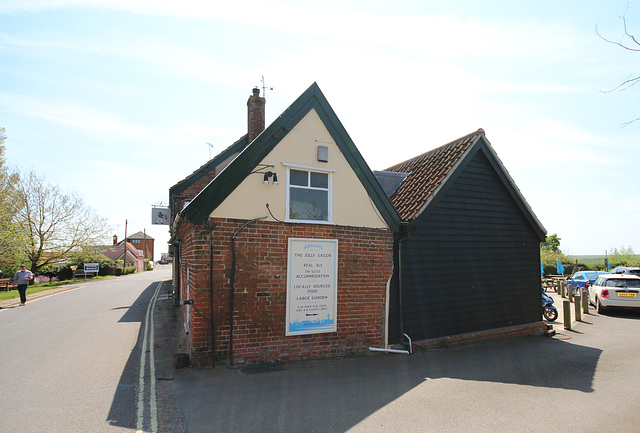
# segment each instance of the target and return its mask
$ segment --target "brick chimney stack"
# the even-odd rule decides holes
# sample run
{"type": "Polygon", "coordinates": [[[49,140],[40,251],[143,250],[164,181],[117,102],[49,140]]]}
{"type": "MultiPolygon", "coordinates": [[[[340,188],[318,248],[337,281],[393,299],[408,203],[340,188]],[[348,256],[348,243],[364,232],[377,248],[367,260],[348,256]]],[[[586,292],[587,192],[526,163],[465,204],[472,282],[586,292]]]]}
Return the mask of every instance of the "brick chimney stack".
{"type": "Polygon", "coordinates": [[[117,235],[114,235],[113,238],[113,245],[116,246],[118,244],[117,239],[117,235]]]}
{"type": "Polygon", "coordinates": [[[266,101],[264,97],[260,97],[260,91],[257,87],[253,89],[253,94],[249,98],[247,103],[248,109],[248,132],[247,143],[251,143],[265,128],[265,105],[266,101]]]}

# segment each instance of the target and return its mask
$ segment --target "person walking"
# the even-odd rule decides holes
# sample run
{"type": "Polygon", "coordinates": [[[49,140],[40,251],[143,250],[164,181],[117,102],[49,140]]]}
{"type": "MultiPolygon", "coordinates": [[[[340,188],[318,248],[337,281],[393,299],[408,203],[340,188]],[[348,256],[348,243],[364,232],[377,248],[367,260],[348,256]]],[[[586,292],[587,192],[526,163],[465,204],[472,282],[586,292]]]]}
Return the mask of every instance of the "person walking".
{"type": "Polygon", "coordinates": [[[22,306],[26,304],[26,291],[29,284],[29,280],[33,279],[33,275],[31,271],[27,270],[25,264],[22,264],[19,271],[16,272],[14,276],[13,281],[17,286],[20,296],[21,303],[19,304],[22,306]]]}

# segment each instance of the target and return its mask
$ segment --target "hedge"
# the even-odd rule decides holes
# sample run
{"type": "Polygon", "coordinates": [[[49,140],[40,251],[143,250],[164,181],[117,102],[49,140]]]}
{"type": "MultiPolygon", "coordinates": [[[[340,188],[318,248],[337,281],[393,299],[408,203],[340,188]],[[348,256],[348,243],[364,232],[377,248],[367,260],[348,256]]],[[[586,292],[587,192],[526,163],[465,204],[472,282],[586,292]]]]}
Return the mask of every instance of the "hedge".
{"type": "Polygon", "coordinates": [[[117,276],[131,274],[136,272],[137,268],[135,265],[133,266],[131,266],[123,268],[117,268],[116,271],[115,275],[117,276]]]}

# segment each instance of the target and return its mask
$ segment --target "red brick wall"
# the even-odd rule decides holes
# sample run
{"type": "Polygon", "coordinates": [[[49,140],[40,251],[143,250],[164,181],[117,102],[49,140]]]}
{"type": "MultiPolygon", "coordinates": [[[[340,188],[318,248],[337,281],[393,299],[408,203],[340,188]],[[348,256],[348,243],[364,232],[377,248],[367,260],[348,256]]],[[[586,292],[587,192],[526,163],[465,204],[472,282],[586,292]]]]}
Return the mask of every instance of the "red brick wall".
{"type": "MultiPolygon", "coordinates": [[[[180,301],[197,300],[194,305],[205,317],[210,317],[209,302],[204,303],[204,287],[208,287],[208,280],[204,281],[209,274],[209,257],[210,231],[201,226],[195,226],[190,223],[183,223],[178,230],[179,249],[178,260],[174,261],[174,282],[180,301]]],[[[188,314],[188,320],[192,329],[186,338],[191,348],[195,341],[201,346],[203,339],[199,334],[208,322],[202,325],[203,318],[195,312],[194,307],[185,307],[185,318],[188,314]],[[193,326],[195,322],[198,329],[194,331],[193,326]]]]}
{"type": "Polygon", "coordinates": [[[182,192],[179,194],[172,195],[171,199],[172,207],[172,212],[175,216],[183,209],[185,201],[191,200],[214,179],[216,175],[216,169],[212,169],[208,172],[203,174],[201,178],[196,181],[182,192]]]}
{"type": "MultiPolygon", "coordinates": [[[[387,230],[308,224],[288,224],[261,221],[250,224],[241,230],[236,238],[236,267],[233,339],[233,364],[248,364],[279,360],[290,360],[345,356],[367,351],[369,346],[383,347],[385,331],[386,285],[392,273],[392,234],[387,230]],[[297,336],[285,336],[285,332],[288,238],[338,239],[338,267],[337,332],[297,336]]],[[[218,357],[229,363],[229,326],[231,275],[231,236],[246,220],[215,219],[217,224],[213,231],[213,309],[218,357]]],[[[206,317],[210,317],[210,231],[200,226],[184,226],[181,235],[181,283],[186,287],[187,270],[189,277],[188,290],[183,290],[183,299],[193,299],[195,307],[206,317]]],[[[211,336],[209,323],[190,307],[191,331],[188,338],[191,349],[192,362],[197,365],[211,364],[211,336]]]]}

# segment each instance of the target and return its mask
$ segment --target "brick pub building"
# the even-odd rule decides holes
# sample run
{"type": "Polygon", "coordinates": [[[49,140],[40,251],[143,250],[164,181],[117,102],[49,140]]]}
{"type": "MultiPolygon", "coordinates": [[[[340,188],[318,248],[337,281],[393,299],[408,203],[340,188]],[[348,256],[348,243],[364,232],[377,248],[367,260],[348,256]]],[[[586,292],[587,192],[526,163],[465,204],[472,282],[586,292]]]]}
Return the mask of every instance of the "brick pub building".
{"type": "Polygon", "coordinates": [[[390,344],[407,343],[406,335],[432,345],[445,336],[453,341],[542,334],[545,328],[540,312],[539,243],[546,233],[493,151],[482,130],[374,175],[315,82],[265,130],[265,100],[255,88],[248,101],[248,133],[170,189],[171,224],[174,287],[183,307],[189,354],[194,365],[230,364],[241,365],[358,355],[390,344]],[[505,292],[504,263],[508,263],[508,275],[525,275],[509,296],[499,297],[505,292]],[[466,260],[468,272],[455,272],[456,260],[466,260]],[[496,304],[483,301],[493,299],[502,307],[496,315],[496,304]]]}
{"type": "Polygon", "coordinates": [[[196,365],[206,365],[219,360],[232,365],[353,355],[386,345],[386,317],[388,285],[393,272],[393,232],[398,230],[399,216],[318,87],[315,83],[264,131],[264,102],[256,89],[248,101],[249,133],[170,190],[175,290],[185,306],[184,314],[192,361],[196,365]]]}

